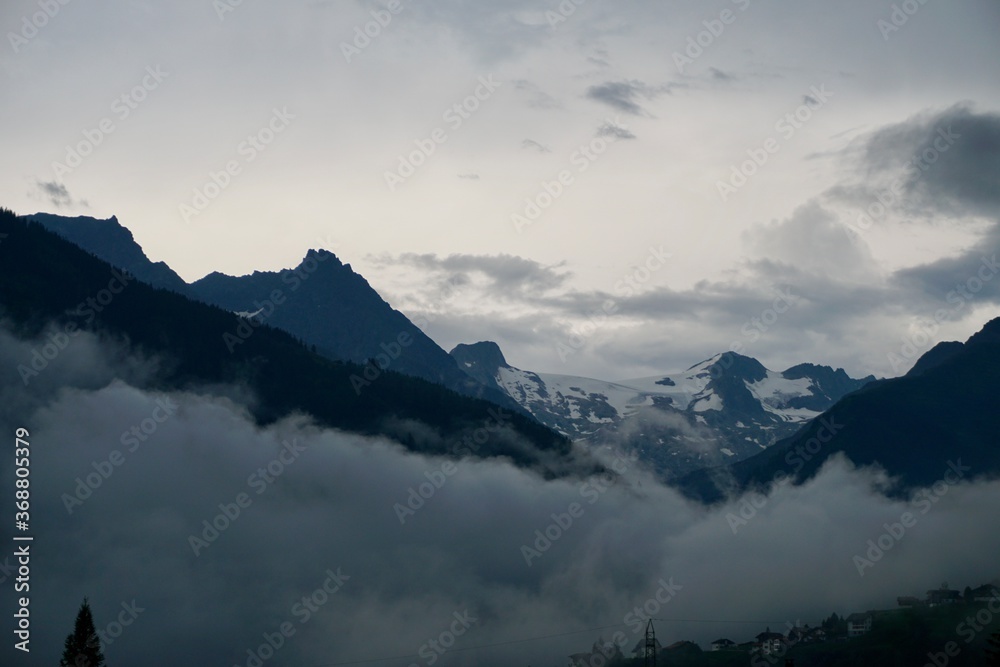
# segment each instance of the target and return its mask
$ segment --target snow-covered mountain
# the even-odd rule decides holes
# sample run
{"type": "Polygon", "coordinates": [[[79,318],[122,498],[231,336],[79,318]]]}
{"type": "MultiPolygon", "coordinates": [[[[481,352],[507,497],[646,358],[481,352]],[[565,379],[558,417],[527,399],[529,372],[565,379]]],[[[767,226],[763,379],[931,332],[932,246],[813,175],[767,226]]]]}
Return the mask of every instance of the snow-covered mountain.
{"type": "Polygon", "coordinates": [[[612,382],[573,376],[532,372],[509,366],[496,343],[484,342],[458,346],[451,353],[461,369],[481,382],[506,393],[546,425],[570,437],[597,446],[614,444],[639,450],[647,461],[670,478],[707,466],[734,462],[749,457],[799,429],[802,425],[822,413],[842,397],[876,378],[851,379],[843,370],[809,364],[798,365],[781,372],[770,371],[753,358],[729,352],[712,357],[681,372],[612,382]]]}

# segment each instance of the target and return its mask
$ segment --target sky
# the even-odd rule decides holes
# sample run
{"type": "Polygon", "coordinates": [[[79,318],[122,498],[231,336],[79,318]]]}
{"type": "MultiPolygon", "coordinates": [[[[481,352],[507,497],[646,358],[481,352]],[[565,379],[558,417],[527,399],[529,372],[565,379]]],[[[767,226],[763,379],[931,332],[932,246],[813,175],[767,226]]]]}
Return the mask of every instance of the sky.
{"type": "MultiPolygon", "coordinates": [[[[3,665],[55,665],[82,599],[88,597],[108,665],[175,664],[312,667],[358,664],[435,667],[566,664],[566,655],[588,652],[596,640],[615,641],[629,653],[652,615],[659,642],[748,641],[767,628],[784,633],[795,624],[815,625],[830,615],[896,607],[896,596],[920,596],[944,582],[959,591],[994,581],[1000,534],[987,529],[1000,509],[1000,481],[970,481],[969,471],[942,459],[940,482],[910,500],[884,498],[885,476],[834,457],[816,477],[801,486],[780,485],[708,508],[684,499],[612,446],[605,462],[616,475],[550,480],[501,460],[443,459],[406,452],[398,443],[320,428],[301,414],[262,427],[254,424],[238,389],[216,386],[167,394],[155,390],[163,360],[133,354],[82,332],[51,366],[24,387],[15,367],[45,340],[22,340],[2,328],[0,335],[0,424],[6,432],[30,425],[32,529],[30,586],[31,654],[16,652],[8,638],[0,647],[3,665]]],[[[10,592],[17,560],[7,549],[0,557],[0,583],[10,592]]],[[[17,602],[13,593],[0,598],[0,614],[11,620],[17,602]]],[[[13,457],[1,458],[0,477],[13,481],[13,457]]]]}
{"type": "Polygon", "coordinates": [[[0,203],[18,212],[118,217],[154,261],[165,261],[189,282],[216,270],[235,275],[296,266],[309,248],[324,247],[355,267],[397,310],[428,320],[427,333],[443,347],[495,339],[515,367],[615,380],[679,370],[735,346],[776,371],[804,361],[843,367],[853,376],[902,374],[937,341],[965,339],[998,313],[1000,290],[995,257],[1000,239],[1000,6],[993,0],[790,2],[738,0],[670,2],[550,0],[339,2],[57,2],[10,0],[0,8],[3,146],[0,203]]]}

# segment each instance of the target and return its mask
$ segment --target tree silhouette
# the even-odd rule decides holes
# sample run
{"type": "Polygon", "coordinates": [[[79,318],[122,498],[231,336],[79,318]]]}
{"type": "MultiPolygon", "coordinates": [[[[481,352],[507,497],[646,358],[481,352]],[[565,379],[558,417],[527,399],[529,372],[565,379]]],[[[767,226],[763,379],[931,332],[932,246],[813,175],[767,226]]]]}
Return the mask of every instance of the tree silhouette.
{"type": "Polygon", "coordinates": [[[88,601],[85,597],[77,616],[73,632],[67,636],[64,647],[63,656],[60,662],[60,667],[104,667],[105,663],[88,601]]]}

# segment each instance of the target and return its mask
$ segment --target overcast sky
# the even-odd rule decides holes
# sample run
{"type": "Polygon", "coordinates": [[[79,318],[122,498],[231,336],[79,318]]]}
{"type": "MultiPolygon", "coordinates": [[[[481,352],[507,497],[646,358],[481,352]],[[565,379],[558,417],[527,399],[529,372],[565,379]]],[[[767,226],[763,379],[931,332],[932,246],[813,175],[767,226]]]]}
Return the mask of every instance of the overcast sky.
{"type": "Polygon", "coordinates": [[[990,261],[1000,242],[1000,5],[992,0],[933,0],[894,11],[890,1],[694,2],[499,0],[482,4],[453,0],[380,2],[70,2],[48,17],[34,0],[9,0],[0,7],[3,151],[0,203],[17,211],[119,217],[153,260],[164,260],[190,282],[214,270],[237,274],[296,266],[309,247],[327,247],[360,272],[391,304],[411,317],[431,315],[428,333],[444,347],[486,339],[498,340],[511,363],[522,368],[616,379],[683,368],[735,344],[776,371],[804,360],[844,367],[853,374],[897,375],[938,340],[964,339],[998,313],[1000,282],[990,261]],[[919,333],[936,316],[944,323],[926,337],[919,333]],[[411,174],[399,161],[420,163],[411,174]]]}

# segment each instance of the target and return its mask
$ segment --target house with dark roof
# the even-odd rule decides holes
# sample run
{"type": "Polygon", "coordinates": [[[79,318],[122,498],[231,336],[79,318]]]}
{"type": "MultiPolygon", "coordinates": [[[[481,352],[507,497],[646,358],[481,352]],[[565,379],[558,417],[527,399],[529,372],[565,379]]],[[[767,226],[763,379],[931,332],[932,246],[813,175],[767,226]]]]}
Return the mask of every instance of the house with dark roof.
{"type": "Polygon", "coordinates": [[[729,650],[736,648],[736,643],[726,638],[722,638],[716,640],[711,643],[710,648],[711,651],[729,650]]]}
{"type": "Polygon", "coordinates": [[[971,590],[972,601],[977,602],[991,602],[1000,599],[1000,590],[995,586],[990,584],[986,584],[971,590]]]}
{"type": "Polygon", "coordinates": [[[854,613],[847,617],[847,623],[848,637],[858,637],[862,636],[871,630],[873,613],[867,612],[865,613],[854,613]]]}
{"type": "Polygon", "coordinates": [[[760,647],[760,652],[765,655],[770,655],[780,652],[785,642],[785,638],[784,634],[771,632],[768,627],[765,632],[759,633],[755,638],[760,647]]]}
{"type": "Polygon", "coordinates": [[[806,625],[793,627],[789,631],[786,639],[789,644],[810,643],[824,641],[826,637],[826,633],[822,628],[816,627],[810,627],[807,623],[806,625]]]}
{"type": "Polygon", "coordinates": [[[929,606],[936,606],[942,604],[951,604],[962,600],[962,596],[960,592],[956,590],[949,589],[947,583],[944,583],[939,589],[927,591],[927,602],[929,606]]]}

